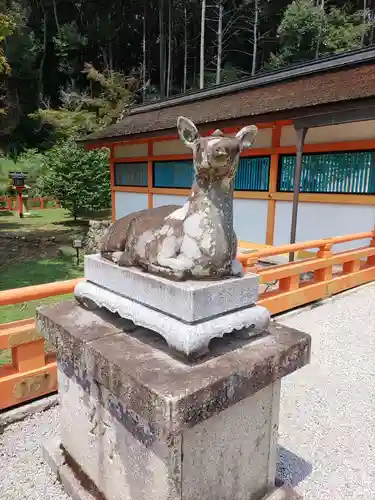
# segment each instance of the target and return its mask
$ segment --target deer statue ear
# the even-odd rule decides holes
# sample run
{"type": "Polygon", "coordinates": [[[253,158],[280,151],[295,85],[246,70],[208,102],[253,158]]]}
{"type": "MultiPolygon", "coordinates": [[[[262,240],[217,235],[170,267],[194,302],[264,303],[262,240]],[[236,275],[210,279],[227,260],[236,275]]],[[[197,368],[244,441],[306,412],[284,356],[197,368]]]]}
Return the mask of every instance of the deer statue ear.
{"type": "Polygon", "coordinates": [[[199,138],[199,133],[194,123],[187,118],[183,117],[179,117],[177,121],[177,127],[180,138],[185,145],[190,148],[193,149],[195,141],[199,138]]]}
{"type": "Polygon", "coordinates": [[[240,145],[241,151],[248,148],[254,143],[255,139],[258,129],[255,125],[251,125],[243,128],[237,133],[235,137],[240,143],[240,145]]]}

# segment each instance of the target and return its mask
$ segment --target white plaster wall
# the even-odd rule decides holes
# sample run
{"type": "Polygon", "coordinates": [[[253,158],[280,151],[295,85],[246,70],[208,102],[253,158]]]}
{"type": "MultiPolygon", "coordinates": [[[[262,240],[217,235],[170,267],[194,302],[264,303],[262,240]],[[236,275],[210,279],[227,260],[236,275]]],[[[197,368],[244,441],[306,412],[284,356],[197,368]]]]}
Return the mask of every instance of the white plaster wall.
{"type": "Polygon", "coordinates": [[[153,144],[153,154],[156,155],[191,154],[193,152],[178,139],[176,140],[158,141],[153,144]]]}
{"type": "Polygon", "coordinates": [[[263,129],[258,129],[258,130],[255,141],[253,145],[254,148],[264,148],[271,147],[272,145],[272,129],[270,128],[265,128],[263,129]]]}
{"type": "MultiPolygon", "coordinates": [[[[320,203],[300,203],[298,208],[297,231],[296,241],[299,242],[336,236],[342,236],[348,234],[370,231],[374,227],[375,221],[375,206],[366,205],[351,205],[320,203]]],[[[274,245],[289,244],[292,210],[292,203],[276,201],[276,211],[274,241],[274,245]]],[[[335,245],[334,251],[340,251],[358,247],[367,244],[367,240],[344,243],[345,244],[335,245]]]]}
{"type": "Polygon", "coordinates": [[[148,195],[143,193],[122,192],[116,191],[115,194],[115,203],[116,219],[124,216],[130,213],[148,208],[148,195]]]}
{"type": "MultiPolygon", "coordinates": [[[[375,139],[375,120],[370,120],[368,121],[356,122],[352,123],[333,125],[321,127],[315,127],[308,130],[305,141],[306,144],[329,143],[358,140],[368,140],[375,139]]],[[[282,128],[280,142],[281,146],[295,146],[296,142],[295,132],[293,126],[287,126],[282,128]]]]}
{"type": "Polygon", "coordinates": [[[268,204],[267,200],[234,199],[234,227],[238,240],[259,243],[266,243],[266,237],[267,209],[268,204]]]}
{"type": "MultiPolygon", "coordinates": [[[[238,239],[251,242],[261,243],[265,243],[266,237],[267,204],[267,200],[256,200],[234,199],[234,226],[238,239]]],[[[187,198],[186,196],[166,195],[154,195],[153,200],[153,206],[156,207],[170,204],[183,205],[187,198]]]]}
{"type": "Polygon", "coordinates": [[[183,195],[184,196],[172,195],[166,195],[162,194],[158,195],[154,194],[156,195],[153,195],[153,207],[157,207],[165,205],[181,205],[181,206],[186,202],[187,198],[187,196],[183,195]]]}
{"type": "Polygon", "coordinates": [[[148,155],[148,143],[138,143],[140,144],[119,145],[115,145],[114,150],[114,158],[121,158],[142,157],[148,155]]]}

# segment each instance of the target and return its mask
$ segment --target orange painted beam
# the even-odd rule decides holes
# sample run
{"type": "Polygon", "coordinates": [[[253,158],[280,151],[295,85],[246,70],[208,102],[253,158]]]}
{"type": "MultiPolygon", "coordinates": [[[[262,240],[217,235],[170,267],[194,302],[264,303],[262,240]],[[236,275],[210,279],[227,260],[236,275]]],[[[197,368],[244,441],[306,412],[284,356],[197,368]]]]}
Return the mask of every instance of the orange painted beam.
{"type": "Polygon", "coordinates": [[[43,367],[45,363],[44,338],[27,343],[16,346],[11,348],[12,354],[12,363],[14,368],[19,372],[25,372],[43,367]]]}
{"type": "MultiPolygon", "coordinates": [[[[189,196],[191,192],[191,189],[181,188],[160,188],[154,187],[150,188],[142,187],[118,186],[114,186],[112,189],[113,192],[119,191],[120,192],[128,192],[146,194],[146,193],[159,194],[171,195],[184,196],[189,196]]],[[[239,199],[262,199],[266,200],[269,199],[269,194],[265,190],[264,192],[258,191],[234,191],[234,198],[239,199]]]]}
{"type": "Polygon", "coordinates": [[[180,196],[178,195],[185,196],[189,196],[191,192],[191,190],[190,189],[170,188],[157,188],[153,187],[150,191],[154,194],[160,194],[175,195],[180,196]]]}
{"type": "Polygon", "coordinates": [[[273,245],[274,239],[274,232],[276,212],[276,202],[272,196],[277,190],[277,183],[279,167],[279,155],[276,151],[276,148],[280,146],[281,130],[281,126],[278,124],[274,124],[272,131],[272,150],[270,166],[269,185],[269,193],[267,209],[266,234],[266,245],[273,245]]]}
{"type": "Polygon", "coordinates": [[[83,278],[57,282],[31,286],[8,290],[0,291],[0,306],[25,302],[53,296],[61,295],[71,293],[73,292],[75,287],[83,278]]]}
{"type": "Polygon", "coordinates": [[[324,282],[302,283],[297,290],[292,290],[281,293],[279,290],[260,294],[257,304],[266,307],[273,315],[290,310],[297,307],[325,298],[329,297],[343,291],[375,280],[375,266],[369,267],[364,266],[361,270],[352,274],[344,274],[340,276],[334,276],[331,280],[324,282]]]}
{"type": "MultiPolygon", "coordinates": [[[[346,204],[375,205],[375,195],[353,194],[340,194],[318,193],[300,193],[299,198],[300,202],[319,203],[346,204]]],[[[278,192],[270,194],[271,197],[277,201],[293,201],[293,193],[278,192]]]]}
{"type": "MultiPolygon", "coordinates": [[[[305,144],[303,150],[304,153],[330,152],[347,151],[371,150],[375,149],[375,140],[356,140],[354,141],[346,141],[330,143],[305,144]]],[[[293,146],[281,146],[276,150],[280,154],[296,154],[296,148],[293,144],[293,146]]]]}
{"type": "MultiPolygon", "coordinates": [[[[148,208],[153,208],[153,195],[152,191],[153,185],[153,162],[150,158],[148,161],[148,208]]],[[[153,151],[153,145],[152,141],[148,141],[148,155],[152,157],[153,151]]]]}
{"type": "Polygon", "coordinates": [[[57,372],[55,356],[46,356],[44,366],[26,371],[21,373],[16,370],[12,365],[6,365],[0,367],[0,410],[6,409],[19,404],[57,391],[57,372]]]}
{"type": "Polygon", "coordinates": [[[265,200],[269,199],[269,195],[268,192],[264,191],[235,191],[234,194],[234,198],[237,199],[261,199],[265,200]]]}
{"type": "Polygon", "coordinates": [[[277,266],[273,266],[268,268],[258,269],[258,273],[261,283],[265,283],[289,277],[295,275],[299,275],[305,272],[312,272],[321,269],[351,262],[359,261],[369,256],[375,255],[375,248],[367,247],[363,247],[358,249],[334,254],[330,257],[326,258],[319,258],[305,259],[277,266]]]}
{"type": "Polygon", "coordinates": [[[25,338],[29,333],[35,331],[35,322],[34,318],[27,318],[29,319],[20,320],[12,322],[5,324],[0,324],[0,349],[7,349],[13,346],[17,342],[15,339],[25,338]]]}
{"type": "Polygon", "coordinates": [[[114,155],[113,160],[113,162],[116,163],[145,163],[152,157],[148,156],[128,157],[115,157],[114,155]]]}
{"type": "Polygon", "coordinates": [[[269,247],[255,252],[251,254],[238,254],[237,259],[242,262],[246,262],[248,260],[255,261],[262,257],[268,257],[277,255],[281,255],[302,250],[325,247],[325,245],[342,243],[347,242],[371,238],[372,238],[374,234],[371,230],[371,232],[356,233],[344,236],[339,236],[326,239],[314,240],[292,244],[275,247],[269,247]]]}
{"type": "MultiPolygon", "coordinates": [[[[114,147],[115,146],[111,145],[110,152],[110,183],[111,189],[115,184],[115,174],[114,153],[114,147]]],[[[111,217],[112,221],[116,221],[116,197],[114,192],[112,188],[111,191],[111,217]]]]}
{"type": "Polygon", "coordinates": [[[112,191],[123,192],[130,192],[147,194],[148,192],[148,187],[128,186],[113,186],[112,189],[112,191]]]}

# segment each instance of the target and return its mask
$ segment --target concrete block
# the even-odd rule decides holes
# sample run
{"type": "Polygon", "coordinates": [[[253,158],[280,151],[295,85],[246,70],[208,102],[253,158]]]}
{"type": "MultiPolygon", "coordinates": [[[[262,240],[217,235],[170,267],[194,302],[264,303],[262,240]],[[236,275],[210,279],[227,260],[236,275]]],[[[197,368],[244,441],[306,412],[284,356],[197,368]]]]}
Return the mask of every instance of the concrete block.
{"type": "Polygon", "coordinates": [[[241,278],[232,278],[217,280],[184,281],[180,282],[147,273],[137,268],[129,267],[121,267],[102,258],[98,255],[85,256],[85,276],[86,280],[129,299],[174,317],[183,322],[192,323],[201,321],[250,306],[256,303],[258,296],[258,277],[254,274],[249,274],[241,278]]]}

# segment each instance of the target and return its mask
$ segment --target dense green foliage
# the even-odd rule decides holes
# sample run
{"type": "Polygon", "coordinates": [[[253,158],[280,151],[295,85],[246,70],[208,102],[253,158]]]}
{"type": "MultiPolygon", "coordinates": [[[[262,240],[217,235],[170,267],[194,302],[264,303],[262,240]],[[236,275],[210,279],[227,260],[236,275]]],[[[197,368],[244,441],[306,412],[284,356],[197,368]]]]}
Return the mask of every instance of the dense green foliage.
{"type": "Polygon", "coordinates": [[[270,65],[276,67],[290,63],[300,62],[324,55],[328,55],[360,47],[366,36],[370,35],[371,25],[369,16],[361,11],[350,13],[348,7],[340,8],[329,6],[325,9],[318,5],[312,0],[295,0],[287,7],[277,32],[280,44],[279,51],[275,54],[271,54],[270,65]]]}
{"type": "Polygon", "coordinates": [[[49,149],[43,156],[45,174],[38,179],[38,186],[41,194],[59,200],[63,208],[67,208],[75,219],[79,216],[91,211],[101,210],[110,206],[110,184],[108,162],[108,150],[104,148],[86,151],[71,140],[67,140],[49,149]]]}
{"type": "Polygon", "coordinates": [[[205,11],[205,37],[201,40],[202,0],[151,0],[143,2],[119,0],[0,0],[0,63],[3,91],[0,97],[0,109],[7,112],[0,117],[0,148],[14,155],[26,147],[49,148],[62,136],[83,135],[120,119],[132,104],[196,88],[202,83],[206,86],[251,75],[268,68],[373,44],[373,17],[368,0],[277,0],[215,0],[207,3],[205,11]],[[200,81],[200,49],[203,42],[204,50],[203,77],[200,81]]]}

